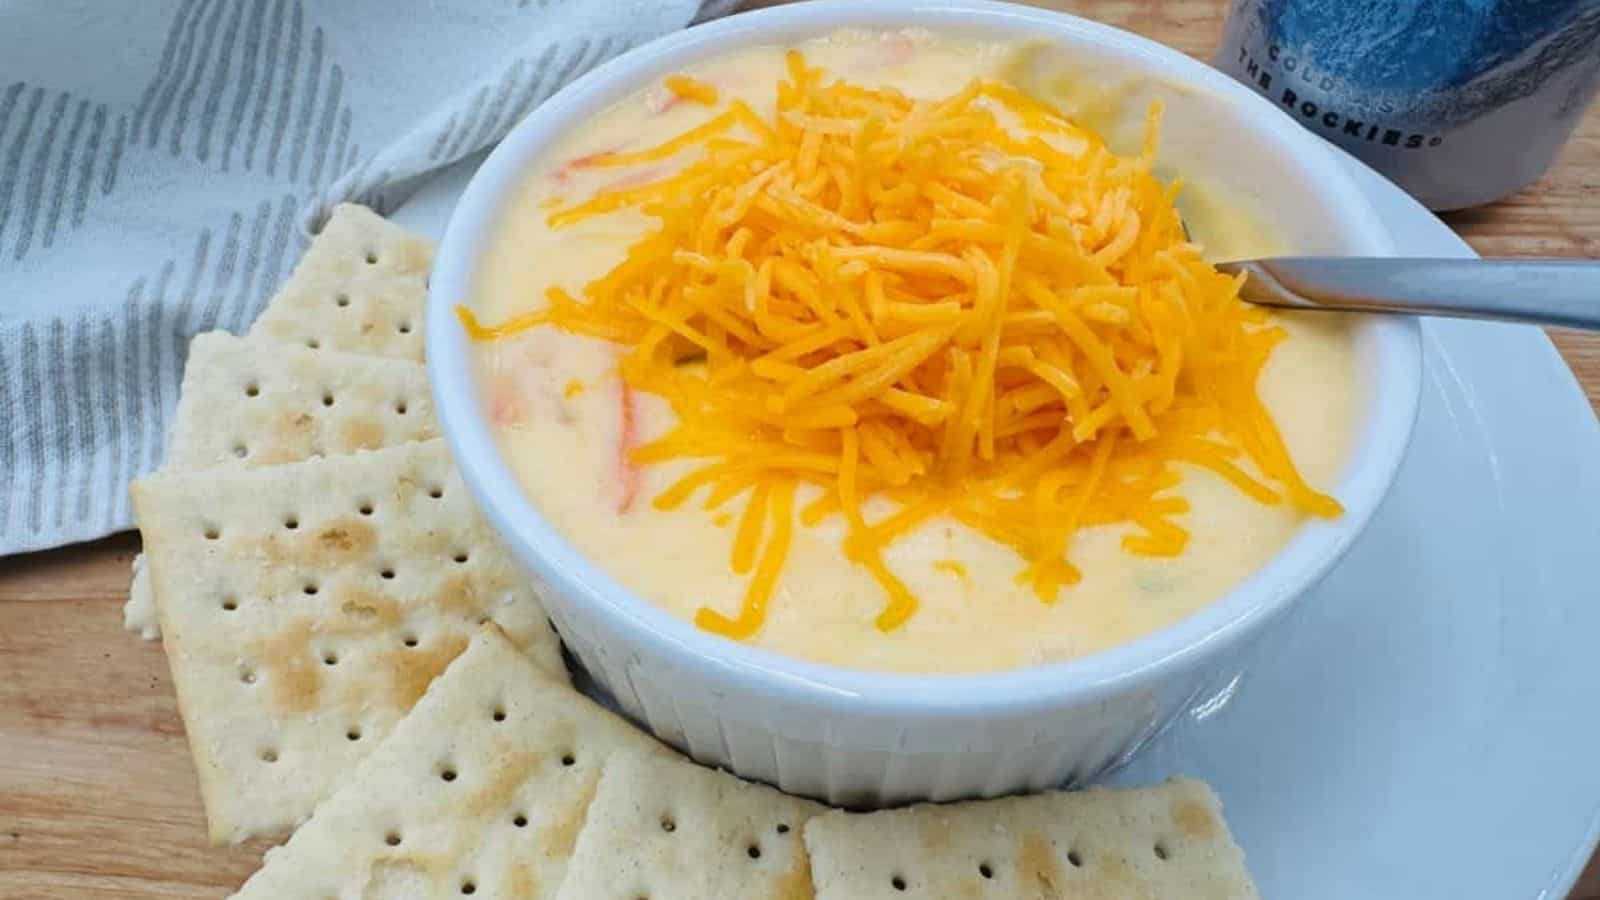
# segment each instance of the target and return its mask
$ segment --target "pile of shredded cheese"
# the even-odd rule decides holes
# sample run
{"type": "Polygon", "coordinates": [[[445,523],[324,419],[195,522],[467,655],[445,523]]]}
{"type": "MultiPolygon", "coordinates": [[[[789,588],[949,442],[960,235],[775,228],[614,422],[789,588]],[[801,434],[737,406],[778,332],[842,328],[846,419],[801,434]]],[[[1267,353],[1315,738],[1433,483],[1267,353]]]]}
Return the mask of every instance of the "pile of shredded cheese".
{"type": "MultiPolygon", "coordinates": [[[[590,157],[591,166],[635,166],[695,154],[675,175],[643,186],[606,192],[549,215],[553,227],[633,207],[660,223],[578,298],[551,287],[546,308],[501,325],[483,326],[463,307],[458,313],[473,336],[486,340],[545,323],[626,346],[619,369],[626,386],[668,399],[678,420],[671,433],[632,451],[637,466],[688,457],[704,463],[652,500],[670,509],[701,495],[708,511],[747,496],[732,545],[731,567],[751,577],[737,617],[702,608],[697,625],[740,640],[760,630],[796,526],[841,514],[849,527],[842,552],[873,575],[887,597],[875,624],[887,632],[913,616],[918,601],[884,561],[886,546],[934,517],[948,516],[1015,550],[1024,563],[1019,575],[1047,603],[1081,577],[1068,558],[1072,536],[1081,528],[1125,523],[1124,550],[1146,556],[1177,556],[1187,543],[1179,462],[1210,469],[1262,504],[1286,501],[1314,516],[1338,516],[1340,504],[1304,483],[1256,392],[1257,378],[1283,331],[1237,297],[1240,281],[1219,274],[1187,240],[1173,202],[1178,189],[1151,175],[1160,111],[1152,107],[1140,156],[1115,156],[1100,139],[1006,82],[982,79],[933,102],[825,78],[791,50],[770,121],[737,100],[699,126],[649,149],[590,157]]],[[[672,93],[715,104],[716,89],[675,75],[672,93]]]]}

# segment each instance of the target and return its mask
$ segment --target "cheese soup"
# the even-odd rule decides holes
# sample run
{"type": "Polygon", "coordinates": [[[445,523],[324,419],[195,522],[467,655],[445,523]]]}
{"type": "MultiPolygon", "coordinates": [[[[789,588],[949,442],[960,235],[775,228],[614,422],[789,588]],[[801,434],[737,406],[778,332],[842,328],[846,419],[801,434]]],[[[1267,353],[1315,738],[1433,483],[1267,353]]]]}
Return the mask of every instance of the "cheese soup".
{"type": "Polygon", "coordinates": [[[1270,250],[1259,229],[1212,190],[1184,233],[1172,203],[1186,191],[1152,175],[1153,146],[1119,154],[1011,79],[1022,46],[931,32],[847,32],[788,46],[747,48],[691,66],[601,111],[549,147],[508,204],[461,313],[473,334],[483,403],[504,456],[532,501],[567,539],[625,587],[700,627],[787,655],[850,668],[920,673],[975,673],[1080,657],[1160,629],[1218,598],[1273,556],[1310,516],[1339,514],[1337,502],[1315,490],[1335,484],[1357,419],[1352,336],[1338,318],[1273,315],[1243,306],[1204,259],[1204,246],[1270,250]]]}

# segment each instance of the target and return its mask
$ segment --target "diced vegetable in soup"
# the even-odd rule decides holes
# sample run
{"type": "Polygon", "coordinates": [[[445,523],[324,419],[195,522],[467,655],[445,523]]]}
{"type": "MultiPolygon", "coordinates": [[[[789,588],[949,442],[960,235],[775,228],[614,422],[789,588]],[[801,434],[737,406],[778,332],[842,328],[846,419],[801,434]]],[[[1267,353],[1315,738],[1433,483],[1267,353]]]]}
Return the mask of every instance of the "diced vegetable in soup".
{"type": "MultiPolygon", "coordinates": [[[[1341,515],[1333,486],[1351,442],[1356,400],[1351,338],[1341,321],[1272,315],[1237,300],[1237,284],[1205,261],[1206,228],[1191,221],[1192,244],[1174,205],[1184,188],[1153,175],[1161,109],[1128,111],[1146,120],[1144,147],[1122,153],[1011,78],[1021,47],[948,34],[850,31],[786,47],[747,48],[673,73],[590,119],[550,147],[511,203],[460,316],[476,343],[484,406],[503,452],[532,501],[567,538],[625,586],[707,631],[805,659],[859,669],[951,673],[1001,669],[1083,656],[1159,629],[1213,601],[1271,558],[1309,518],[1341,515]]],[[[1251,229],[1240,223],[1223,237],[1236,250],[1251,229]]],[[[1207,210],[1227,204],[1208,191],[1207,210]]]]}

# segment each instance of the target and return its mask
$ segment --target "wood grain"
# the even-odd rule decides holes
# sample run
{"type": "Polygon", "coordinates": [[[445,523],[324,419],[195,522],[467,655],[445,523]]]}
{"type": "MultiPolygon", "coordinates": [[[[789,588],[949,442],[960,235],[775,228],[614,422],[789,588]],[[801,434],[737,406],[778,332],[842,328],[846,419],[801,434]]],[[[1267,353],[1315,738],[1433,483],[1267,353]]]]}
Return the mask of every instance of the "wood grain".
{"type": "Polygon", "coordinates": [[[197,788],[161,645],[136,639],[120,627],[131,557],[138,547],[137,535],[121,535],[108,540],[52,552],[0,560],[0,896],[9,900],[75,898],[224,897],[258,866],[265,843],[234,849],[209,848],[197,788]]]}
{"type": "MultiPolygon", "coordinates": [[[[226,895],[254,869],[266,842],[224,849],[207,847],[197,790],[161,647],[122,632],[121,609],[137,537],[126,535],[79,547],[0,560],[0,897],[6,900],[175,898],[212,898],[226,895]]],[[[1446,218],[1483,255],[1600,256],[1600,205],[1591,201],[1600,187],[1600,108],[1588,116],[1556,167],[1535,186],[1502,203],[1446,218]]],[[[1043,2],[1155,38],[1203,59],[1216,43],[1225,6],[1223,0],[1083,0],[1079,2],[1043,2]]],[[[1600,407],[1600,336],[1559,333],[1553,336],[1596,405],[1600,407]]],[[[1571,900],[1600,900],[1600,864],[1592,863],[1571,900]]]]}

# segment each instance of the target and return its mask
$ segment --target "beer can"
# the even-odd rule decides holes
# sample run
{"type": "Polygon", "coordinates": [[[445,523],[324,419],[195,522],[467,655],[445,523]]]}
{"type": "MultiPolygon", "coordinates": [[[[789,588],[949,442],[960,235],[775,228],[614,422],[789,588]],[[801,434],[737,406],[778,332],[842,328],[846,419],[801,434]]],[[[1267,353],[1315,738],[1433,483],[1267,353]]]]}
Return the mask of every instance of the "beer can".
{"type": "Polygon", "coordinates": [[[1600,0],[1235,0],[1213,64],[1263,94],[1300,123],[1354,154],[1434,210],[1460,209],[1497,200],[1533,182],[1550,166],[1600,88],[1600,0]]]}

